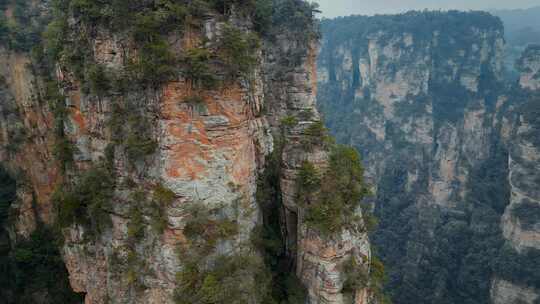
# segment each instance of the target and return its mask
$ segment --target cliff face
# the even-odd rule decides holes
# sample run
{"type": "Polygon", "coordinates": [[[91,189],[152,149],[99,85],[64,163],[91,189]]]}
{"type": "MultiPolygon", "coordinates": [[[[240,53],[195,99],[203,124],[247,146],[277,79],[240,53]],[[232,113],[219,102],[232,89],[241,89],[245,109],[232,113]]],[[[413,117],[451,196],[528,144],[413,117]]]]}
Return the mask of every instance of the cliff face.
{"type": "MultiPolygon", "coordinates": [[[[253,88],[240,81],[219,89],[198,92],[202,100],[197,106],[185,101],[193,94],[187,79],[164,83],[161,88],[126,96],[126,107],[141,104],[147,117],[152,139],[156,142],[155,151],[143,161],[131,165],[126,150],[113,149],[117,184],[135,182],[136,188],[116,189],[110,211],[113,226],[94,243],[85,241],[85,230],[79,227],[68,229],[65,233],[64,257],[70,276],[71,285],[75,291],[86,293],[85,303],[100,303],[107,299],[119,299],[131,303],[170,303],[176,284],[175,276],[182,266],[177,253],[189,242],[184,233],[190,214],[186,206],[190,204],[200,205],[235,223],[239,229],[230,239],[218,241],[214,254],[232,256],[244,250],[250,253],[249,236],[255,225],[259,225],[260,211],[255,201],[257,172],[262,169],[264,157],[273,147],[265,118],[261,117],[262,97],[260,82],[255,82],[253,88]],[[154,201],[147,201],[150,193],[155,193],[162,187],[174,195],[163,209],[164,229],[158,232],[152,229],[154,201]],[[140,216],[132,210],[140,210],[142,237],[134,249],[130,248],[130,223],[140,216]],[[120,268],[120,280],[114,278],[119,274],[113,268],[114,258],[127,259],[127,269],[120,268]],[[133,286],[143,285],[144,293],[133,292],[133,286]],[[143,197],[134,199],[137,194],[143,197]]],[[[86,167],[104,158],[112,136],[105,126],[113,113],[115,99],[84,95],[75,80],[69,78],[70,65],[60,71],[61,79],[70,89],[65,91],[69,110],[66,128],[68,137],[75,143],[75,166],[86,167]]],[[[130,47],[103,32],[101,40],[93,40],[94,57],[102,64],[113,69],[121,69],[116,64],[123,61],[107,55],[120,53],[130,47]]],[[[217,29],[222,25],[215,16],[206,20],[203,30],[195,34],[196,39],[210,39],[218,34],[217,29]]],[[[181,44],[182,50],[189,47],[181,44]]]]}
{"type": "MultiPolygon", "coordinates": [[[[279,146],[280,192],[270,199],[271,208],[278,209],[288,264],[283,271],[295,273],[306,290],[310,303],[344,303],[342,287],[345,281],[342,264],[353,256],[358,260],[370,261],[370,250],[366,232],[348,229],[326,238],[303,223],[303,208],[296,203],[296,183],[299,167],[308,160],[324,171],[328,157],[326,148],[318,147],[306,151],[301,144],[306,129],[317,122],[319,116],[315,107],[316,81],[316,33],[313,29],[312,7],[301,1],[272,1],[271,16],[265,16],[264,23],[249,8],[183,5],[168,3],[108,4],[59,1],[53,9],[47,2],[34,2],[26,8],[54,18],[44,35],[44,42],[36,43],[31,52],[14,49],[8,42],[0,54],[3,80],[1,128],[2,140],[1,159],[11,172],[18,172],[18,199],[12,206],[12,242],[26,238],[43,226],[54,226],[63,240],[61,250],[72,289],[83,295],[85,303],[260,303],[272,296],[273,274],[267,272],[264,255],[253,242],[268,216],[257,199],[258,181],[269,168],[267,159],[279,146]],[[302,118],[297,126],[283,131],[282,120],[291,116],[302,118]],[[267,33],[254,31],[266,23],[267,33]]],[[[369,296],[365,287],[354,291],[355,303],[367,303],[369,296]]],[[[9,6],[5,16],[21,22],[11,15],[9,6]]]]}
{"type": "MultiPolygon", "coordinates": [[[[405,166],[406,186],[411,189],[421,182],[427,183],[425,203],[451,207],[465,194],[457,185],[465,183],[468,169],[460,159],[466,159],[469,163],[487,158],[489,153],[487,144],[491,131],[491,126],[484,127],[490,118],[488,111],[496,105],[494,100],[485,101],[485,92],[479,92],[481,77],[489,73],[497,83],[501,72],[500,59],[503,49],[502,29],[499,24],[482,28],[481,24],[470,24],[471,36],[458,38],[460,31],[442,31],[443,25],[454,26],[450,21],[440,26],[429,24],[420,32],[421,24],[414,24],[410,30],[385,30],[381,27],[353,38],[337,41],[332,40],[334,36],[329,33],[323,41],[320,58],[320,100],[327,103],[336,90],[340,91],[343,103],[354,106],[354,128],[365,129],[361,132],[350,132],[349,138],[338,138],[360,147],[372,179],[380,178],[385,170],[384,165],[392,163],[389,158],[393,159],[406,148],[412,157],[405,166]],[[423,171],[421,166],[429,163],[432,168],[423,171]]],[[[421,23],[424,16],[404,16],[407,21],[421,23]]],[[[345,121],[334,128],[344,128],[349,121],[345,121]]],[[[323,104],[323,109],[330,108],[323,104]]]]}
{"type": "MultiPolygon", "coordinates": [[[[514,249],[515,254],[512,258],[526,262],[519,266],[524,268],[528,267],[529,263],[537,263],[540,246],[540,216],[539,167],[540,161],[538,113],[540,102],[538,93],[540,81],[537,75],[540,62],[540,49],[536,46],[531,46],[526,49],[517,65],[521,75],[519,83],[523,95],[519,97],[509,97],[513,99],[522,99],[521,107],[517,112],[515,127],[509,145],[509,169],[508,180],[511,192],[509,203],[505,210],[501,223],[503,235],[509,246],[514,249]]],[[[523,273],[521,278],[507,275],[494,280],[492,290],[492,298],[494,303],[533,303],[540,298],[540,286],[523,273]]]]}
{"type": "MultiPolygon", "coordinates": [[[[513,244],[534,242],[534,234],[520,233],[504,223],[508,222],[508,203],[535,193],[515,191],[521,187],[534,190],[539,187],[530,163],[535,161],[538,154],[530,144],[515,138],[514,134],[523,132],[532,137],[539,136],[523,122],[518,128],[515,124],[525,97],[513,98],[524,94],[521,89],[514,88],[516,93],[506,93],[502,79],[503,28],[500,20],[483,13],[409,13],[397,16],[347,17],[323,22],[323,38],[319,61],[319,85],[318,102],[332,132],[340,142],[355,146],[363,155],[368,177],[376,187],[376,213],[381,222],[373,238],[390,273],[387,289],[396,303],[489,303],[491,293],[494,301],[512,303],[492,292],[490,282],[494,279],[494,286],[509,286],[508,282],[498,282],[495,275],[511,263],[511,258],[502,254],[503,239],[501,229],[507,239],[512,240],[517,233],[523,238],[513,244]],[[516,158],[523,159],[525,169],[515,162],[516,158]]],[[[537,68],[531,57],[521,60],[526,67],[521,82],[523,88],[535,89],[534,76],[537,68]]],[[[507,267],[515,275],[523,265],[507,267]]],[[[528,273],[530,288],[535,276],[528,273]]]]}
{"type": "MultiPolygon", "coordinates": [[[[327,238],[305,223],[305,211],[297,197],[297,179],[302,166],[307,161],[320,168],[327,167],[328,153],[323,147],[318,145],[306,151],[304,142],[306,130],[321,120],[315,108],[316,82],[316,45],[311,45],[307,55],[307,59],[300,68],[282,66],[275,58],[286,58],[291,55],[291,44],[299,43],[294,36],[289,34],[278,37],[278,47],[269,46],[270,59],[267,69],[267,78],[276,79],[266,91],[266,101],[270,103],[271,118],[294,117],[297,121],[296,125],[285,130],[282,137],[282,173],[280,184],[283,207],[282,214],[283,218],[282,223],[286,236],[286,247],[287,255],[294,260],[297,275],[307,288],[309,303],[368,303],[370,296],[366,289],[358,290],[353,299],[347,300],[342,290],[345,279],[343,265],[352,258],[361,261],[370,261],[370,246],[366,231],[351,229],[345,229],[327,238]],[[283,69],[288,69],[282,77],[277,73],[283,73],[283,69]],[[276,102],[283,99],[286,103],[276,102]]],[[[323,138],[316,138],[316,142],[320,143],[323,138]]],[[[279,128],[274,119],[273,126],[279,128]]]]}

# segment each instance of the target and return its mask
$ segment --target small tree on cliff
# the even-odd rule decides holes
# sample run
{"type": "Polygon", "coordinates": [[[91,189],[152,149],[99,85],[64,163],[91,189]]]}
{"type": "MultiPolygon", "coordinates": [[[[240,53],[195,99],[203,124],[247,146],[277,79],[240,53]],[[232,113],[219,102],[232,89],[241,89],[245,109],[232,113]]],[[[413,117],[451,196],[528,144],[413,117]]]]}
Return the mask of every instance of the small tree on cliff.
{"type": "MultiPolygon", "coordinates": [[[[363,178],[363,169],[358,152],[352,148],[336,144],[331,150],[328,168],[321,178],[317,178],[317,172],[312,164],[305,163],[300,170],[297,182],[298,187],[297,198],[306,209],[305,221],[307,225],[317,229],[324,234],[338,233],[343,228],[356,226],[361,220],[356,214],[361,202],[370,192],[363,178]],[[314,189],[320,189],[315,194],[314,189]]],[[[365,214],[366,222],[369,215],[365,214]]]]}

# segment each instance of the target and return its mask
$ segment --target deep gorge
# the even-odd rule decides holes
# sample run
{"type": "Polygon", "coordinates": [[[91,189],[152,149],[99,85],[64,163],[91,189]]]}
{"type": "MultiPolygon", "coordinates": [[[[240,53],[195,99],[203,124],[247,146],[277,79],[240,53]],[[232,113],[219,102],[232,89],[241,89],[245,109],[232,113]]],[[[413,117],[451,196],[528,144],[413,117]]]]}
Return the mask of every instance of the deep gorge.
{"type": "Polygon", "coordinates": [[[540,284],[537,274],[540,254],[538,240],[538,140],[540,131],[536,116],[540,102],[538,88],[539,47],[531,46],[523,53],[517,67],[521,75],[519,83],[511,83],[504,79],[504,29],[500,20],[485,12],[412,12],[400,15],[367,17],[354,16],[322,21],[322,45],[319,57],[319,80],[318,103],[331,132],[340,143],[350,144],[360,151],[365,165],[368,179],[376,190],[375,213],[379,220],[379,228],[370,236],[389,273],[386,289],[395,303],[537,303],[540,284]]]}
{"type": "Polygon", "coordinates": [[[0,299],[2,303],[33,303],[318,304],[451,303],[538,304],[540,295],[540,45],[527,47],[509,74],[502,20],[483,12],[411,12],[399,15],[356,16],[317,20],[317,6],[302,0],[141,0],[0,0],[0,299]]]}

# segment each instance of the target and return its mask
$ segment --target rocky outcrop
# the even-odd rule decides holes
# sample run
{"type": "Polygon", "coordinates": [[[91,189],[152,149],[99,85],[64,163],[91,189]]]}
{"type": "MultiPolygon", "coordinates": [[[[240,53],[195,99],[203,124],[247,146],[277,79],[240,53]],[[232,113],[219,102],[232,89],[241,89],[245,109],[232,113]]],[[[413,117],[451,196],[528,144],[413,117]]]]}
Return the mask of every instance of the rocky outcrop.
{"type": "Polygon", "coordinates": [[[521,73],[519,82],[520,86],[524,89],[533,90],[540,90],[540,67],[539,48],[536,44],[536,46],[529,46],[524,52],[524,53],[518,62],[517,67],[521,73]]]}
{"type": "MultiPolygon", "coordinates": [[[[277,43],[267,46],[267,60],[265,68],[266,83],[270,84],[265,91],[265,100],[270,106],[271,123],[276,133],[281,131],[282,148],[282,174],[280,182],[283,205],[283,225],[286,232],[286,243],[288,254],[294,261],[297,275],[307,289],[309,303],[348,303],[342,291],[345,278],[342,265],[353,256],[359,261],[370,261],[371,255],[368,237],[365,232],[345,229],[340,233],[327,238],[317,231],[307,226],[304,220],[305,212],[297,200],[296,193],[298,172],[303,163],[307,161],[320,168],[326,168],[328,153],[324,147],[317,145],[307,152],[302,141],[305,130],[321,119],[316,109],[317,75],[316,55],[319,47],[312,41],[307,49],[302,48],[306,41],[299,40],[300,34],[283,30],[284,34],[278,36],[277,43]],[[299,53],[303,56],[302,65],[295,67],[276,59],[289,57],[299,53]],[[284,129],[276,118],[282,118],[293,117],[298,122],[294,127],[284,129]]],[[[354,304],[368,303],[370,296],[366,289],[356,291],[354,304]]]]}
{"type": "Polygon", "coordinates": [[[499,280],[495,279],[491,288],[492,292],[492,298],[494,304],[512,303],[534,303],[538,296],[534,289],[531,289],[517,285],[515,285],[507,281],[499,280]]]}
{"type": "MultiPolygon", "coordinates": [[[[278,148],[273,137],[283,135],[281,190],[283,234],[287,243],[287,253],[300,280],[307,290],[310,303],[344,303],[342,264],[353,255],[360,261],[369,261],[370,249],[367,234],[349,229],[331,238],[321,236],[303,223],[303,210],[295,203],[296,176],[303,161],[308,160],[324,170],[328,153],[321,147],[307,153],[302,146],[303,131],[320,118],[315,107],[317,47],[311,5],[297,0],[276,3],[276,9],[300,19],[275,22],[265,34],[257,33],[250,13],[233,6],[196,12],[185,23],[177,24],[181,29],[164,33],[166,26],[151,28],[159,18],[185,17],[181,8],[171,13],[173,6],[145,7],[146,13],[159,12],[156,16],[130,16],[139,19],[135,29],[119,25],[127,12],[107,4],[106,8],[92,4],[52,10],[48,2],[31,4],[48,13],[60,14],[49,29],[63,51],[46,59],[5,47],[0,54],[3,75],[0,157],[13,172],[24,174],[26,187],[19,187],[21,201],[13,206],[15,235],[26,238],[41,223],[58,225],[63,236],[62,253],[73,290],[85,295],[85,303],[172,303],[183,295],[177,290],[195,293],[201,292],[180,280],[197,280],[194,274],[182,275],[193,267],[210,270],[219,258],[246,258],[244,268],[263,259],[251,241],[258,226],[262,225],[262,210],[256,199],[257,181],[265,169],[267,156],[278,148]],[[238,63],[236,74],[231,75],[223,45],[227,29],[234,38],[230,43],[251,43],[254,36],[261,37],[264,47],[235,60],[253,60],[248,69],[238,63]],[[298,126],[282,134],[282,119],[290,116],[303,117],[298,126]],[[152,79],[131,76],[157,70],[152,79]],[[139,36],[150,35],[149,41],[132,34],[136,29],[139,36]],[[163,65],[168,55],[176,60],[163,65]],[[112,22],[107,14],[119,14],[112,22]],[[195,250],[199,256],[189,259],[195,250]],[[160,32],[143,32],[149,28],[160,32]],[[202,237],[207,243],[196,243],[202,237]]],[[[265,267],[258,264],[256,269],[242,269],[241,278],[236,278],[235,285],[250,289],[234,300],[240,303],[260,303],[267,286],[255,281],[256,271],[265,267]]],[[[355,304],[367,303],[369,296],[366,290],[357,290],[355,304]]],[[[54,42],[45,40],[45,51],[52,52],[54,42]]],[[[203,277],[205,289],[212,281],[208,277],[203,277]]],[[[36,55],[44,45],[35,45],[36,55]]]]}

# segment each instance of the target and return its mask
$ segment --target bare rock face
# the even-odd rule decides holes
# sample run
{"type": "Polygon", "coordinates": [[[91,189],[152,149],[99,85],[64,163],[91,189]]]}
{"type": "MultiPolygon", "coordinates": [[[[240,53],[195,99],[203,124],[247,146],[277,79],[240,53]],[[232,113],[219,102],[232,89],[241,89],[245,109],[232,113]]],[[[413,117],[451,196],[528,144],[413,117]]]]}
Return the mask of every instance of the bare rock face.
{"type": "Polygon", "coordinates": [[[25,55],[15,54],[3,49],[0,53],[0,62],[4,68],[0,71],[4,80],[2,99],[2,144],[4,148],[0,154],[3,161],[15,171],[23,171],[27,179],[20,182],[26,186],[19,190],[23,205],[19,209],[22,215],[17,219],[26,223],[19,226],[20,231],[27,230],[22,234],[28,236],[33,229],[31,222],[35,222],[35,211],[45,223],[51,223],[52,207],[49,201],[55,185],[59,178],[59,172],[54,162],[51,147],[54,141],[54,134],[49,133],[54,123],[52,114],[48,109],[39,107],[40,92],[36,86],[38,80],[29,67],[30,61],[25,55]],[[37,211],[32,209],[31,204],[35,197],[37,211]]]}
{"type": "Polygon", "coordinates": [[[517,140],[512,141],[514,146],[509,161],[510,172],[508,177],[511,190],[510,204],[506,209],[503,219],[503,234],[516,250],[520,251],[525,248],[540,248],[540,223],[535,222],[531,222],[525,218],[521,218],[514,216],[512,211],[521,207],[540,206],[540,192],[536,184],[539,177],[538,170],[540,163],[540,151],[534,143],[526,139],[525,134],[529,134],[533,131],[531,126],[522,120],[516,134],[517,140]]]}
{"type": "MultiPolygon", "coordinates": [[[[126,155],[116,150],[116,171],[120,173],[121,180],[132,179],[147,192],[158,182],[175,194],[175,199],[165,211],[166,227],[162,234],[155,234],[147,223],[144,241],[136,247],[135,253],[138,265],[136,277],[128,277],[115,269],[115,259],[126,259],[133,253],[128,250],[129,200],[130,190],[120,190],[115,196],[112,231],[104,233],[95,245],[84,241],[82,228],[69,229],[65,237],[64,255],[74,291],[86,293],[86,303],[106,303],[107,299],[120,299],[132,303],[171,303],[175,286],[175,275],[182,267],[178,257],[179,245],[187,242],[183,232],[188,214],[185,206],[191,203],[202,204],[211,208],[219,207],[222,213],[232,216],[239,223],[240,232],[236,238],[219,245],[217,253],[226,254],[232,252],[234,247],[248,240],[253,227],[259,223],[260,212],[255,201],[256,181],[258,173],[263,167],[265,154],[272,150],[272,140],[265,118],[261,116],[262,96],[260,84],[249,89],[240,83],[221,89],[202,92],[201,106],[185,102],[190,96],[190,84],[185,80],[167,82],[159,91],[127,97],[149,100],[148,109],[156,118],[152,122],[153,136],[157,142],[157,150],[152,158],[136,165],[143,170],[131,171],[126,155]],[[143,294],[133,291],[133,281],[145,286],[143,294]],[[235,215],[235,208],[241,208],[241,215],[235,215]]],[[[81,92],[76,83],[69,79],[69,65],[61,73],[74,89],[66,92],[70,106],[70,119],[69,136],[76,144],[78,166],[84,166],[103,158],[111,137],[105,127],[113,112],[112,99],[104,98],[96,99],[81,92]]],[[[119,68],[119,58],[108,56],[111,52],[119,54],[127,46],[104,34],[95,43],[95,57],[102,65],[119,68]]],[[[218,33],[202,33],[207,37],[218,33]]]]}
{"type": "Polygon", "coordinates": [[[505,281],[497,279],[493,281],[492,290],[492,296],[494,304],[519,303],[534,303],[537,298],[538,298],[538,294],[532,289],[515,285],[510,282],[505,281]]]}
{"type": "MultiPolygon", "coordinates": [[[[105,215],[94,214],[91,221],[95,224],[98,216],[106,219],[108,227],[95,234],[94,224],[71,223],[62,229],[63,238],[62,253],[73,291],[84,294],[86,304],[117,303],[173,303],[178,280],[177,275],[186,266],[180,257],[193,243],[187,235],[186,225],[193,216],[191,206],[213,210],[215,218],[227,218],[239,228],[233,236],[216,241],[207,263],[214,264],[214,256],[231,256],[242,249],[261,259],[250,242],[256,227],[262,224],[262,211],[256,200],[257,180],[265,168],[266,158],[277,147],[273,137],[280,132],[282,118],[292,115],[299,117],[309,114],[297,127],[284,135],[282,161],[283,233],[287,242],[287,253],[294,261],[295,272],[307,289],[310,303],[345,303],[341,292],[344,279],[341,264],[352,256],[369,262],[370,248],[367,234],[346,230],[331,238],[324,238],[304,225],[302,210],[295,203],[295,186],[297,171],[305,159],[324,169],[328,153],[322,148],[307,153],[301,146],[302,130],[320,119],[315,104],[317,71],[316,64],[317,49],[315,36],[301,35],[284,23],[277,37],[263,40],[264,52],[258,51],[254,68],[247,78],[227,79],[216,50],[224,28],[232,24],[244,33],[252,33],[253,24],[249,18],[231,9],[227,18],[216,12],[202,16],[203,24],[166,37],[172,53],[179,56],[202,45],[211,50],[213,75],[227,85],[198,88],[189,77],[178,76],[156,85],[142,85],[126,91],[113,87],[112,83],[100,84],[111,89],[106,95],[81,80],[79,71],[68,59],[55,62],[53,80],[36,73],[36,64],[28,55],[5,49],[0,52],[1,73],[6,82],[2,86],[2,109],[0,118],[1,158],[12,170],[25,176],[25,187],[19,187],[19,202],[12,207],[16,212],[14,231],[21,237],[28,236],[36,227],[36,223],[53,224],[60,211],[57,206],[68,190],[64,185],[81,183],[86,173],[104,167],[113,172],[108,181],[115,185],[104,210],[105,215]],[[51,103],[45,103],[49,83],[58,89],[63,109],[59,128],[58,113],[51,103]],[[59,159],[59,132],[71,153],[68,161],[59,159]],[[155,198],[161,190],[170,198],[164,206],[155,198]],[[125,129],[135,130],[146,137],[133,140],[125,129]]],[[[83,35],[85,51],[99,74],[124,75],[140,50],[131,35],[98,25],[91,26],[71,15],[67,20],[67,41],[75,45],[83,35]]],[[[367,290],[358,290],[355,303],[367,303],[369,296],[367,290]]],[[[100,192],[110,185],[99,185],[89,191],[100,192]]],[[[92,74],[92,67],[85,67],[83,72],[92,74]]],[[[259,303],[254,298],[245,303],[259,303]]]]}
{"type": "Polygon", "coordinates": [[[521,73],[519,82],[522,88],[532,90],[540,90],[540,46],[529,46],[522,56],[518,62],[518,68],[521,73]]]}

